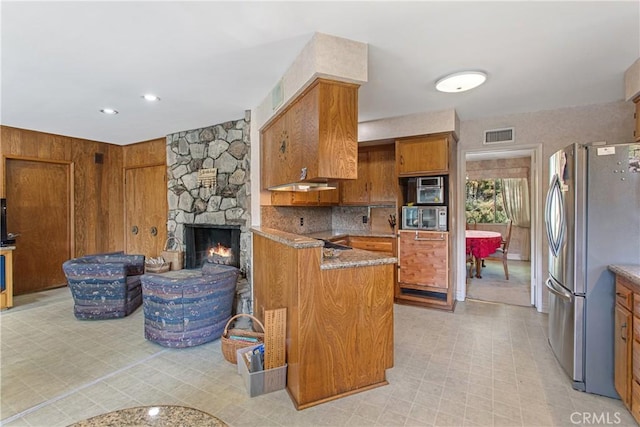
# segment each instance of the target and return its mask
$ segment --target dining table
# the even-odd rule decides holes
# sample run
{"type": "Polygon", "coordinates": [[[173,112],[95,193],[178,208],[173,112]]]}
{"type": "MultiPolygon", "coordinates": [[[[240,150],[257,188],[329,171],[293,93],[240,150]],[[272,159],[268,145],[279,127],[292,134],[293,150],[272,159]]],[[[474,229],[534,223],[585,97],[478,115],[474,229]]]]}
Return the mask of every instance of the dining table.
{"type": "Polygon", "coordinates": [[[481,278],[482,259],[485,258],[496,251],[502,244],[502,237],[501,233],[497,232],[482,230],[465,230],[466,250],[466,254],[473,256],[476,268],[476,277],[481,278]]]}

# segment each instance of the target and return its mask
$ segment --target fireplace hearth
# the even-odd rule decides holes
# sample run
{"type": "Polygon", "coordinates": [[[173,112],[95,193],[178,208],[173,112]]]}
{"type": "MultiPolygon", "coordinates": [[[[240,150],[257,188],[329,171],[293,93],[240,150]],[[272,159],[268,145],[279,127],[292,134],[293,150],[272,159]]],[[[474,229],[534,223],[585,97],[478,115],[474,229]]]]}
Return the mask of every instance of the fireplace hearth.
{"type": "Polygon", "coordinates": [[[240,268],[240,226],[230,225],[190,224],[185,224],[185,264],[187,269],[200,268],[205,261],[234,266],[240,268]]]}

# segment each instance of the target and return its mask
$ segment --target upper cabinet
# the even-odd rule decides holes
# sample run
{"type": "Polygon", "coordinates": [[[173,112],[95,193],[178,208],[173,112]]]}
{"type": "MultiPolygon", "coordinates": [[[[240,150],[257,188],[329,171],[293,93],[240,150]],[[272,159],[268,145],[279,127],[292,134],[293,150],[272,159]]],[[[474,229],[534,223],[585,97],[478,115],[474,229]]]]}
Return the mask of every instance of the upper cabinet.
{"type": "Polygon", "coordinates": [[[394,145],[390,144],[366,147],[360,148],[358,152],[358,178],[354,181],[347,181],[341,182],[341,204],[346,205],[396,204],[395,155],[395,150],[394,145]]]}
{"type": "Polygon", "coordinates": [[[640,142],[640,97],[639,97],[635,99],[635,115],[634,113],[635,121],[635,128],[634,133],[635,141],[636,141],[640,142]]]}
{"type": "Polygon", "coordinates": [[[313,191],[305,192],[283,191],[271,191],[271,206],[334,206],[339,204],[339,187],[332,190],[313,191]]]}
{"type": "Polygon", "coordinates": [[[322,182],[339,179],[355,179],[357,175],[357,130],[358,110],[357,85],[322,79],[317,79],[281,113],[261,131],[261,188],[265,189],[297,182],[322,182]]]}
{"type": "Polygon", "coordinates": [[[449,171],[449,145],[452,141],[450,135],[436,135],[430,136],[400,139],[396,141],[396,165],[399,177],[428,175],[437,174],[447,174],[449,171]]]}

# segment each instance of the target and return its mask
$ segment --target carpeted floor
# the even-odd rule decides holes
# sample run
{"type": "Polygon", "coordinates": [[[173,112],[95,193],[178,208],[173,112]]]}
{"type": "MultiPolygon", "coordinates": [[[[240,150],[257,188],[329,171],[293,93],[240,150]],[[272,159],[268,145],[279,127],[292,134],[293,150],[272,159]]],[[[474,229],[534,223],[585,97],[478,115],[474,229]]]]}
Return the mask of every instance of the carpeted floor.
{"type": "Polygon", "coordinates": [[[486,261],[485,266],[482,270],[482,278],[467,278],[467,298],[491,302],[496,302],[524,306],[530,306],[530,282],[531,278],[530,267],[530,262],[510,260],[508,264],[510,278],[506,281],[502,263],[495,261],[486,261]]]}

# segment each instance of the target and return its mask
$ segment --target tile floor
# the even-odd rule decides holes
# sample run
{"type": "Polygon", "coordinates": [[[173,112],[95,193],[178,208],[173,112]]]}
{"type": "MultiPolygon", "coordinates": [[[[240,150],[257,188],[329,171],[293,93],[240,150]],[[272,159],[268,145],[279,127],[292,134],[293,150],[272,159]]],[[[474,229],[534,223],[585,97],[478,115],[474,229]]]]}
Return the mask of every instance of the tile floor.
{"type": "Polygon", "coordinates": [[[509,280],[505,279],[504,271],[502,262],[496,261],[486,261],[486,265],[482,270],[482,278],[473,278],[467,277],[467,298],[490,302],[496,302],[531,307],[530,285],[531,279],[531,263],[527,261],[508,260],[509,276],[509,280]]]}
{"type": "Polygon", "coordinates": [[[622,426],[636,424],[620,401],[574,391],[549,350],[545,335],[547,316],[530,308],[470,301],[458,304],[455,314],[399,305],[395,306],[395,367],[387,372],[389,385],[297,412],[284,390],[249,399],[235,367],[222,358],[219,341],[188,349],[167,349],[146,341],[143,336],[143,316],[141,308],[128,318],[104,321],[78,321],[72,315],[72,298],[66,288],[16,298],[17,306],[0,314],[1,350],[0,424],[4,426],[63,426],[101,413],[132,406],[167,404],[189,406],[214,414],[232,426],[527,426],[554,426],[589,425],[594,413],[603,421],[622,426]]]}

